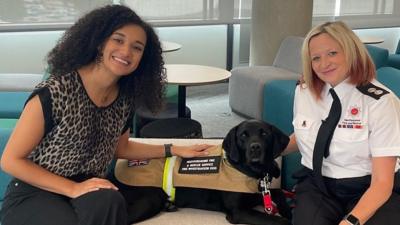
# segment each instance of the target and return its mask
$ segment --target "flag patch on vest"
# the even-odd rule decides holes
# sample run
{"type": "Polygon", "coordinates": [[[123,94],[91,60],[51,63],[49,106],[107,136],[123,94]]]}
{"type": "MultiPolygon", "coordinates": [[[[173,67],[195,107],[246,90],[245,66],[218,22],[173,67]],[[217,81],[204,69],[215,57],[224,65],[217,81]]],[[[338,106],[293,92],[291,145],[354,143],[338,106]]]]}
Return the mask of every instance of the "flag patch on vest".
{"type": "Polygon", "coordinates": [[[205,157],[185,158],[183,159],[179,168],[179,173],[184,174],[195,174],[214,173],[218,173],[219,171],[220,166],[221,156],[208,156],[210,157],[205,157]]]}
{"type": "Polygon", "coordinates": [[[149,160],[128,160],[128,167],[140,166],[144,166],[149,164],[149,160]]]}

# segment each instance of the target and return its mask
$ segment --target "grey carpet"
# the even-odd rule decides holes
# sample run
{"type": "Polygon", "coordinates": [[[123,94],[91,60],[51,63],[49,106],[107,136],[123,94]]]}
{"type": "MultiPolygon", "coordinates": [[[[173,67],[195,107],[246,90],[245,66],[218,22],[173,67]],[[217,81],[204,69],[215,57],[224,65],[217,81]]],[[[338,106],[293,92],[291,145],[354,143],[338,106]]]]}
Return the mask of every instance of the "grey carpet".
{"type": "Polygon", "coordinates": [[[247,118],[242,117],[231,111],[229,106],[228,87],[228,82],[207,85],[187,87],[187,105],[191,110],[192,119],[199,121],[202,125],[203,137],[208,138],[224,137],[230,129],[247,118]]]}

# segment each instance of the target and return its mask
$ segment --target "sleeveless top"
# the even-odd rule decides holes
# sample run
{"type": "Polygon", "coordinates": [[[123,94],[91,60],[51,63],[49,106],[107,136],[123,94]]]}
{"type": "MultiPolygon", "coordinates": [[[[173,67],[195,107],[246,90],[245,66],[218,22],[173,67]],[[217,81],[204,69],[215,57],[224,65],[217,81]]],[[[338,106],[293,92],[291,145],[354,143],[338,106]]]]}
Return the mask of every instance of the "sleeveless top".
{"type": "Polygon", "coordinates": [[[102,177],[106,176],[108,165],[112,162],[119,138],[129,127],[132,123],[133,113],[133,98],[130,98],[120,90],[118,97],[109,105],[105,107],[99,107],[95,105],[89,97],[83,85],[82,81],[78,72],[74,71],[64,76],[51,76],[46,80],[37,85],[28,100],[29,101],[33,96],[38,95],[42,106],[45,123],[45,133],[41,141],[31,153],[29,159],[44,168],[58,175],[65,177],[81,176],[88,177],[102,177]]]}

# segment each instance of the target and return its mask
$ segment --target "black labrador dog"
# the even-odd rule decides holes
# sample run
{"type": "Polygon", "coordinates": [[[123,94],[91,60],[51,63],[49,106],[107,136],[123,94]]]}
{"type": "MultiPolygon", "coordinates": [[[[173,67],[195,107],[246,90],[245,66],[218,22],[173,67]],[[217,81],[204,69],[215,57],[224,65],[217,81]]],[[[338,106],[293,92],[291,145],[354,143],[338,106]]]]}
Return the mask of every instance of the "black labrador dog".
{"type": "MultiPolygon", "coordinates": [[[[174,211],[175,207],[180,208],[186,207],[225,212],[227,221],[233,224],[280,225],[287,225],[291,224],[290,220],[292,216],[290,208],[287,203],[284,194],[281,189],[272,189],[268,191],[281,216],[276,216],[253,208],[264,204],[263,194],[259,193],[246,193],[198,188],[180,187],[176,187],[176,191],[174,205],[169,204],[168,197],[162,189],[157,187],[141,187],[125,185],[117,181],[114,176],[114,181],[119,187],[127,202],[128,210],[128,221],[132,223],[141,221],[151,217],[157,214],[163,210],[170,211],[174,211]]],[[[222,146],[225,151],[226,157],[229,162],[233,167],[246,175],[257,179],[262,180],[267,176],[276,178],[280,176],[280,170],[274,159],[279,156],[288,143],[289,139],[285,134],[275,127],[262,121],[256,120],[248,120],[243,122],[231,129],[224,139],[222,146]]]]}

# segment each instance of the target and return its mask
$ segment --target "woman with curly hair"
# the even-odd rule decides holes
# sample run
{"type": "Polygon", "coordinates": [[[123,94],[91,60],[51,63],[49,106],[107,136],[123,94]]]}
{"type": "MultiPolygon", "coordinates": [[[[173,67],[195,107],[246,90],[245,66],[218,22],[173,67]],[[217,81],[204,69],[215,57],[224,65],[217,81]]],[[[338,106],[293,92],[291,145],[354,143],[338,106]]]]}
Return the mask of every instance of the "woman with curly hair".
{"type": "Polygon", "coordinates": [[[117,187],[104,177],[113,158],[138,159],[158,158],[173,155],[184,157],[193,157],[207,154],[207,145],[184,146],[150,145],[129,141],[129,130],[135,108],[144,105],[156,112],[161,106],[166,76],[160,43],[153,29],[128,7],[117,5],[110,5],[93,10],[81,18],[67,31],[47,56],[51,76],[37,86],[27,101],[18,123],[5,148],[1,161],[1,168],[14,177],[8,187],[1,211],[1,224],[6,225],[20,225],[25,224],[36,225],[102,225],[127,225],[125,202],[117,187]]]}

